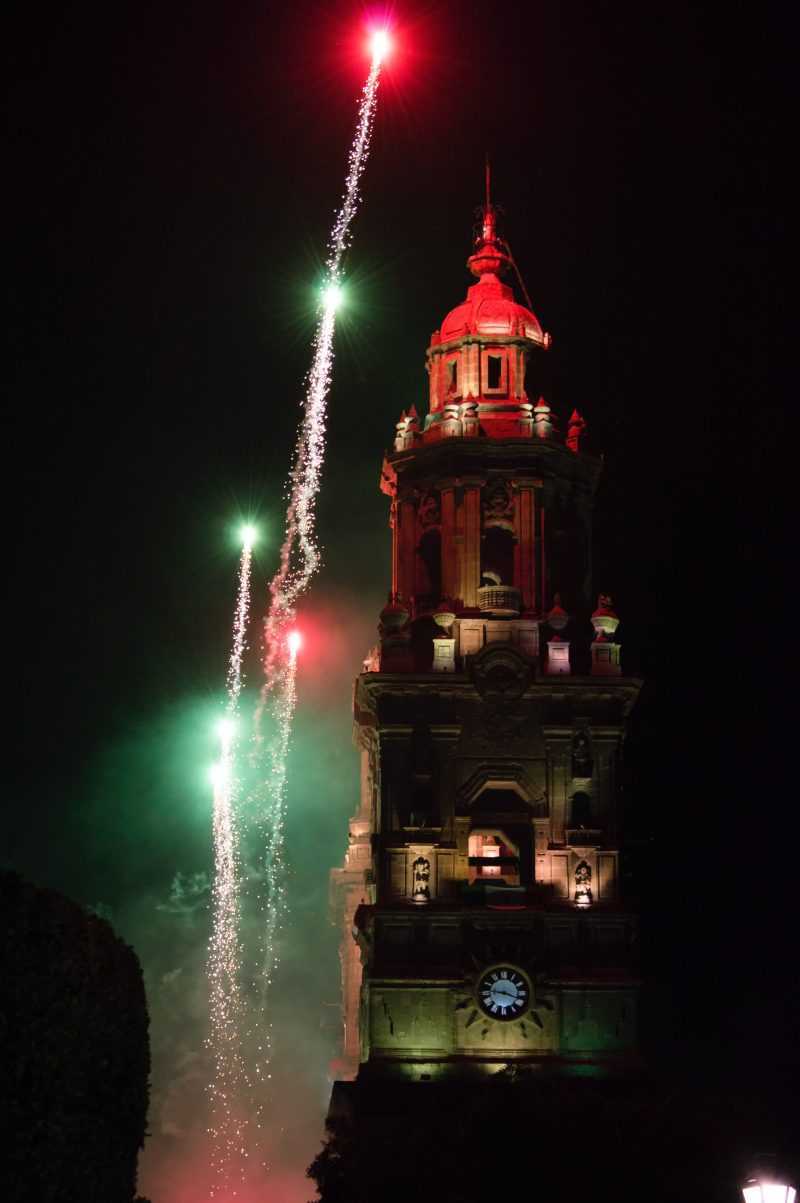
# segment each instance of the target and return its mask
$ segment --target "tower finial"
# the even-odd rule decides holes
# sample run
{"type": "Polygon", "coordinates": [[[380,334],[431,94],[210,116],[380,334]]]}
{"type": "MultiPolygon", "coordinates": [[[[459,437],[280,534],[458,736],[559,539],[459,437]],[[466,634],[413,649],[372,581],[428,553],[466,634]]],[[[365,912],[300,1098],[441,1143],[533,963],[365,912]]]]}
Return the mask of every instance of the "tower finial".
{"type": "Polygon", "coordinates": [[[482,217],[479,234],[474,241],[474,251],[468,261],[468,267],[473,274],[481,278],[487,275],[495,276],[504,272],[511,263],[506,246],[498,236],[496,211],[491,199],[491,168],[489,152],[485,151],[485,201],[482,207],[482,217]]]}
{"type": "Polygon", "coordinates": [[[485,202],[483,210],[482,233],[482,242],[493,244],[497,242],[496,220],[495,211],[491,201],[491,172],[489,152],[485,152],[485,202]]]}

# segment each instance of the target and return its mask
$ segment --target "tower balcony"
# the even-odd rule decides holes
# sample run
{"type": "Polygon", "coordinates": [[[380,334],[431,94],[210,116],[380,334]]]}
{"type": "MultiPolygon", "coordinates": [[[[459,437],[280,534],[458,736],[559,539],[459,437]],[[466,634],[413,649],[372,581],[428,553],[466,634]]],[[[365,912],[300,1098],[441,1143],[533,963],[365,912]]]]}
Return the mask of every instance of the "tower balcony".
{"type": "Polygon", "coordinates": [[[478,588],[477,593],[478,606],[481,612],[495,617],[517,617],[521,610],[521,591],[513,586],[490,584],[478,588]]]}

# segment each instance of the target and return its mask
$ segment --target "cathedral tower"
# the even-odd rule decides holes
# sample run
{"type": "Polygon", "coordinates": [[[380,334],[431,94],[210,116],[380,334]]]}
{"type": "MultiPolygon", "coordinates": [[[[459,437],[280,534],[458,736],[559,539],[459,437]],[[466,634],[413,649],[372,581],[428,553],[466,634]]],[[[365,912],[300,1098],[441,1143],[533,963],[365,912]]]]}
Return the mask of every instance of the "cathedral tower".
{"type": "Polygon", "coordinates": [[[354,684],[354,735],[362,760],[360,808],[352,820],[345,866],[332,874],[332,893],[343,936],[344,1077],[364,1081],[485,1081],[487,1075],[511,1072],[611,1075],[636,1063],[636,920],[619,895],[618,775],[625,723],[641,684],[621,671],[616,614],[607,595],[591,605],[591,512],[601,464],[583,449],[585,423],[575,410],[561,430],[544,394],[542,367],[551,342],[530,307],[517,302],[509,279],[519,275],[488,194],[468,265],[476,280],[434,333],[427,352],[429,414],[402,413],[380,483],[389,498],[393,575],[389,600],[380,615],[380,640],[354,684]]]}

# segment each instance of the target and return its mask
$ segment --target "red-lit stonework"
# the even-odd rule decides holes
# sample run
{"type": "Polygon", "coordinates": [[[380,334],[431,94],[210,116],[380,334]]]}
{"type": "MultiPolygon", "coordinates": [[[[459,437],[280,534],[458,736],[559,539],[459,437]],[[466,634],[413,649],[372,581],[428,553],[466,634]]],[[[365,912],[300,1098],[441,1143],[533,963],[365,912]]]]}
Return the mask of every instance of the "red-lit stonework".
{"type": "Polygon", "coordinates": [[[501,279],[513,266],[507,247],[497,236],[495,213],[489,205],[485,210],[482,231],[467,265],[479,282],[469,287],[466,300],[450,312],[433,335],[426,357],[430,384],[429,417],[420,439],[424,443],[456,434],[471,437],[513,438],[533,435],[533,405],[526,392],[526,365],[531,355],[545,351],[551,343],[533,312],[515,301],[512,288],[501,279]]]}
{"type": "MultiPolygon", "coordinates": [[[[385,459],[380,486],[392,499],[392,604],[404,605],[412,621],[433,613],[442,602],[461,619],[455,626],[455,657],[476,651],[487,639],[482,623],[469,620],[479,615],[518,619],[507,632],[512,643],[537,652],[538,618],[545,613],[557,588],[576,609],[589,599],[591,505],[601,464],[580,450],[587,424],[574,410],[563,439],[546,398],[535,388],[550,341],[533,312],[516,301],[511,286],[502,280],[514,264],[507,246],[497,235],[494,209],[486,205],[481,232],[467,266],[479,281],[468,289],[467,299],[448,314],[428,347],[429,413],[423,424],[414,408],[399,418],[393,452],[385,459]]],[[[384,645],[384,663],[403,668],[402,640],[393,635],[384,645]]],[[[419,669],[438,649],[418,645],[407,665],[419,669]]]]}
{"type": "Polygon", "coordinates": [[[640,685],[622,674],[612,599],[591,599],[591,508],[601,464],[584,450],[585,422],[575,410],[561,428],[538,384],[549,341],[536,317],[504,280],[515,266],[489,203],[468,266],[478,280],[436,331],[428,348],[429,412],[403,414],[380,478],[390,501],[392,576],[390,596],[379,617],[379,638],[355,684],[355,738],[362,758],[361,797],[344,866],[332,874],[334,907],[342,929],[341,957],[344,1011],[344,1078],[476,1079],[513,1064],[515,1072],[539,1066],[566,1073],[579,1064],[606,1073],[636,1061],[636,921],[619,896],[618,772],[625,722],[640,685]]]}

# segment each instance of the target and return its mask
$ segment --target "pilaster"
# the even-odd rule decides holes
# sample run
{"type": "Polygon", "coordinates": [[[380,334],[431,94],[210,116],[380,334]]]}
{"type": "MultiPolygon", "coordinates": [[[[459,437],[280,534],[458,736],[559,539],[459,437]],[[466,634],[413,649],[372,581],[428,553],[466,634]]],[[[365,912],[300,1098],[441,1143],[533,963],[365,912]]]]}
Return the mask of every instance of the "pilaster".
{"type": "Polygon", "coordinates": [[[401,499],[398,505],[398,586],[396,592],[405,600],[411,598],[415,591],[416,529],[416,499],[413,495],[401,499]]]}
{"type": "Polygon", "coordinates": [[[463,496],[464,538],[462,569],[462,585],[460,593],[465,605],[469,607],[477,606],[480,581],[481,555],[481,489],[483,481],[474,479],[464,482],[463,496]]]}
{"type": "Polygon", "coordinates": [[[548,763],[548,794],[550,806],[550,822],[551,842],[564,845],[566,837],[569,767],[568,762],[570,747],[570,739],[568,731],[545,733],[548,763]]]}
{"type": "Polygon", "coordinates": [[[460,580],[459,579],[458,546],[456,542],[456,511],[455,482],[447,481],[440,484],[441,510],[442,583],[442,592],[444,597],[454,601],[459,595],[460,580]]]}
{"type": "Polygon", "coordinates": [[[531,483],[520,481],[514,483],[514,530],[518,567],[518,577],[514,584],[521,590],[524,610],[534,609],[536,604],[535,530],[535,486],[531,483]]]}
{"type": "Polygon", "coordinates": [[[392,547],[392,594],[396,596],[399,592],[399,581],[400,577],[399,560],[399,534],[398,505],[396,498],[392,498],[390,505],[390,514],[389,523],[391,531],[392,547]]]}

